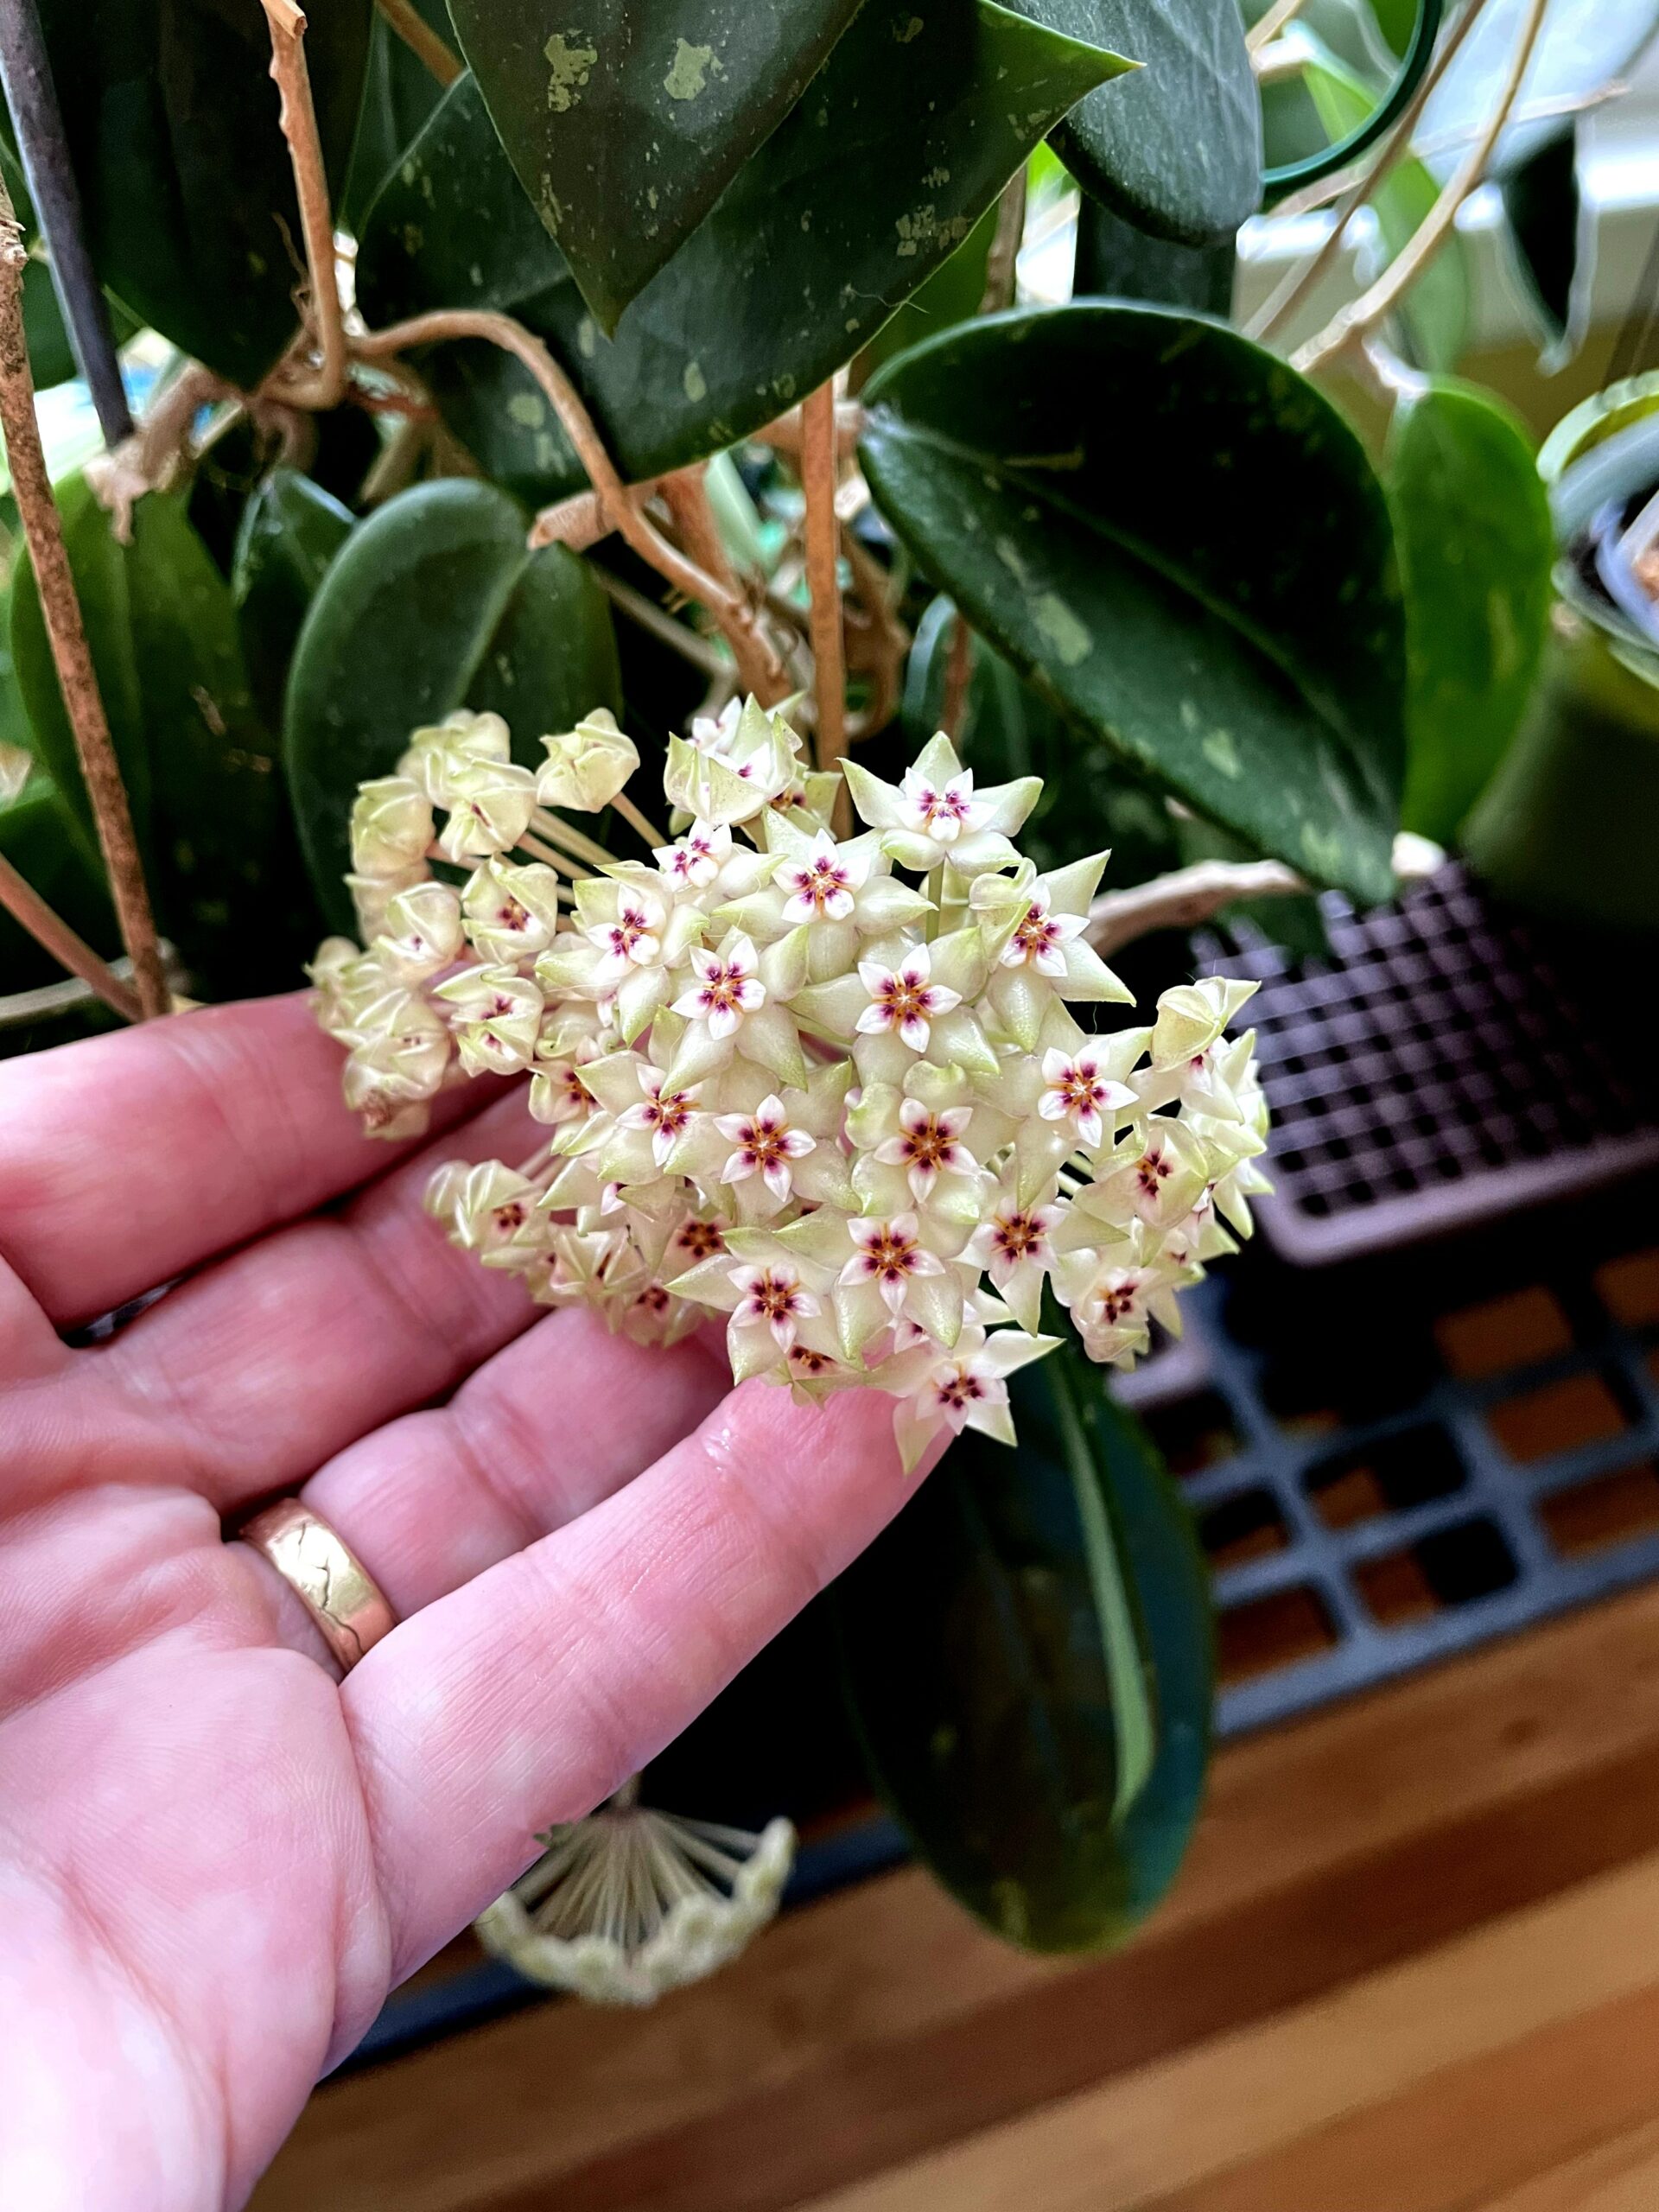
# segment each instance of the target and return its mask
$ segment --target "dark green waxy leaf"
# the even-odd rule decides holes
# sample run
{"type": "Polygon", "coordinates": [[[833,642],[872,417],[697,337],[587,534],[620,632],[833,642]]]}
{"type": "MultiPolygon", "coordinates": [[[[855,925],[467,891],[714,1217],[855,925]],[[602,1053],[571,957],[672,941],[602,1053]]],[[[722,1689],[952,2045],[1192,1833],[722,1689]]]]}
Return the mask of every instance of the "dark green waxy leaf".
{"type": "Polygon", "coordinates": [[[1548,500],[1526,434],[1508,411],[1475,387],[1438,379],[1398,408],[1389,434],[1384,471],[1405,592],[1407,618],[1408,764],[1402,819],[1407,828],[1448,843],[1510,745],[1531,697],[1548,625],[1554,547],[1548,500]]]}
{"type": "MultiPolygon", "coordinates": [[[[346,181],[340,198],[340,220],[354,233],[379,187],[428,119],[445,89],[378,8],[373,10],[363,91],[346,181]]],[[[448,45],[453,45],[454,33],[445,0],[410,0],[420,17],[448,45]]]]}
{"type": "MultiPolygon", "coordinates": [[[[23,273],[23,310],[31,370],[36,391],[45,391],[76,377],[79,371],[71,340],[63,321],[48,263],[38,257],[32,257],[23,273]]],[[[112,296],[108,302],[113,336],[118,346],[125,344],[139,327],[137,320],[112,296]]]]}
{"type": "Polygon", "coordinates": [[[287,467],[277,467],[259,485],[245,503],[236,543],[231,580],[245,658],[260,712],[271,728],[280,728],[288,671],[304,616],[327,568],[354,524],[351,512],[304,474],[287,467]]]}
{"type": "MultiPolygon", "coordinates": [[[[1111,856],[1103,881],[1109,887],[1133,885],[1179,863],[1174,828],[1160,795],[1088,730],[1065,720],[984,639],[974,638],[969,683],[957,736],[959,751],[981,785],[993,785],[1034,775],[1043,779],[1042,796],[1020,831],[1020,848],[1043,870],[1067,865],[1086,851],[1109,849],[1111,856]]],[[[912,758],[940,726],[957,615],[951,601],[941,596],[929,607],[918,626],[907,667],[902,711],[903,730],[912,758]]]]}
{"type": "MultiPolygon", "coordinates": [[[[1461,240],[1453,232],[1404,294],[1396,313],[1407,353],[1418,366],[1438,372],[1454,368],[1466,342],[1470,312],[1467,260],[1461,240]]],[[[1407,157],[1397,163],[1370,199],[1387,258],[1391,260],[1403,250],[1436,202],[1440,187],[1422,162],[1407,157]]],[[[1332,144],[1351,134],[1376,107],[1376,93],[1333,56],[1327,54],[1303,71],[1303,79],[1332,144]]]]}
{"type": "Polygon", "coordinates": [[[920,1491],[833,1589],[851,1701],[875,1781],[931,1869],[959,1900],[1002,1936],[1042,1951],[1094,1948],[1122,1940],[1163,1896],[1180,1864],[1202,1796],[1209,1741],[1212,1662],[1207,1580],[1183,1504],[1141,1432],[1107,1397],[1101,1376],[1070,1343],[1010,1385],[1021,1443],[1015,1452],[965,1432],[920,1491]]]}
{"type": "Polygon", "coordinates": [[[1271,355],[1222,326],[1161,308],[1086,303],[986,319],[912,349],[872,380],[861,459],[878,505],[921,564],[1045,696],[1198,811],[1313,878],[1366,901],[1387,897],[1403,764],[1403,632],[1389,517],[1381,488],[1355,436],[1319,391],[1271,355]]]}
{"type": "MultiPolygon", "coordinates": [[[[613,338],[607,340],[512,174],[470,76],[453,87],[369,213],[358,264],[359,296],[374,324],[450,303],[507,309],[547,338],[579,385],[626,475],[643,477],[708,454],[773,418],[854,356],[960,244],[1045,130],[1085,92],[1123,67],[1117,57],[1039,29],[988,0],[937,0],[923,17],[905,0],[868,0],[803,100],[743,168],[674,259],[636,298],[613,338]]],[[[531,496],[553,497],[570,486],[568,452],[528,375],[510,360],[448,346],[431,355],[429,378],[448,421],[493,475],[531,496]]]]}
{"type": "Polygon", "coordinates": [[[1539,147],[1510,170],[1499,183],[1507,235],[1521,296],[1538,327],[1544,372],[1552,372],[1563,365],[1581,344],[1590,320],[1594,271],[1597,225],[1593,210],[1586,208],[1579,186],[1576,132],[1570,128],[1539,147]]]}
{"type": "Polygon", "coordinates": [[[997,231],[1001,201],[993,201],[960,246],[894,314],[858,357],[854,370],[855,386],[861,386],[881,363],[922,340],[978,314],[988,287],[989,253],[997,231]]]}
{"type": "MultiPolygon", "coordinates": [[[[1240,946],[1254,941],[1251,932],[1282,948],[1294,958],[1329,956],[1332,949],[1318,899],[1308,894],[1236,900],[1217,912],[1209,928],[1218,925],[1240,946]],[[1243,936],[1236,925],[1247,925],[1243,936]]],[[[1259,859],[1260,854],[1243,841],[1194,816],[1176,823],[1177,866],[1211,860],[1241,862],[1259,859]]]]}
{"type": "MultiPolygon", "coordinates": [[[[1624,74],[1659,28],[1659,0],[1552,0],[1515,102],[1514,116],[1499,139],[1491,173],[1501,177],[1559,133],[1561,114],[1624,74]]],[[[1466,145],[1494,111],[1526,17],[1529,0],[1490,0],[1428,98],[1415,136],[1419,143],[1433,146],[1430,162],[1442,175],[1459,162],[1466,145]]]]}
{"type": "MultiPolygon", "coordinates": [[[[102,881],[87,861],[56,791],[44,771],[36,771],[13,799],[0,798],[0,850],[29,884],[76,932],[107,957],[119,952],[119,939],[102,881]]],[[[0,910],[0,996],[60,980],[63,972],[55,961],[7,913],[0,910]]]]}
{"type": "Polygon", "coordinates": [[[1084,195],[1078,212],[1073,297],[1099,296],[1147,301],[1181,307],[1226,319],[1231,310],[1236,252],[1231,237],[1210,245],[1190,245],[1151,236],[1130,226],[1108,208],[1084,195]]]}
{"type": "Polygon", "coordinates": [[[452,12],[463,49],[522,185],[563,251],[583,296],[602,328],[613,332],[624,308],[678,251],[745,162],[785,118],[856,13],[861,0],[594,0],[575,13],[563,0],[452,0],[452,12]]]}
{"type": "MultiPolygon", "coordinates": [[[[65,533],[105,706],[128,785],[158,920],[200,988],[212,993],[280,988],[293,982],[314,921],[297,870],[292,830],[272,738],[254,707],[229,589],[176,496],[149,494],[135,507],[130,543],[118,543],[101,508],[80,479],[63,492],[65,533]]],[[[30,571],[23,567],[15,586],[11,631],[18,677],[41,757],[76,815],[88,857],[97,852],[91,820],[30,571]]]]}
{"type": "Polygon", "coordinates": [[[501,713],[512,730],[515,756],[526,766],[541,764],[540,736],[570,726],[597,705],[620,710],[616,651],[608,605],[584,562],[562,545],[528,552],[524,513],[498,488],[463,479],[413,486],[358,526],[332,563],[311,603],[291,665],[284,724],[288,774],[307,864],[331,928],[353,930],[352,906],[341,881],[349,866],[349,817],[359,782],[391,772],[412,731],[462,707],[501,713]]]}
{"type": "MultiPolygon", "coordinates": [[[[280,132],[266,17],[257,0],[43,0],[41,13],[81,195],[92,258],[100,276],[146,323],[239,385],[256,385],[294,334],[300,225],[287,146],[280,132]]],[[[314,0],[307,13],[306,55],[332,182],[341,181],[356,123],[373,0],[314,0]]]]}
{"type": "Polygon", "coordinates": [[[1055,132],[1057,149],[1084,187],[1129,222],[1158,236],[1199,245],[1232,233],[1259,205],[1262,168],[1261,112],[1240,13],[1232,0],[1011,0],[1024,14],[1071,36],[1119,51],[1144,66],[1133,78],[1094,92],[1081,102],[1055,132]]]}

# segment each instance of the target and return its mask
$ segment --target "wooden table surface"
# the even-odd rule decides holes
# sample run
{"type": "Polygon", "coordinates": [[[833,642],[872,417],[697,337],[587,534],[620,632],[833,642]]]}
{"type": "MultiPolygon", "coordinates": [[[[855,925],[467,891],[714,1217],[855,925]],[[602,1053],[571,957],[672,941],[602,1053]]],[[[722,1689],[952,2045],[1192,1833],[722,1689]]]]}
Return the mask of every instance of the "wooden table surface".
{"type": "Polygon", "coordinates": [[[791,1915],[725,1974],[635,2017],[550,2003],[321,2089],[253,2203],[262,2212],[1659,2212],[1659,1589],[1648,1589],[1223,1753],[1190,1863],[1166,1907],[1131,1947],[1109,1960],[1059,1962],[1023,1956],[982,1935],[920,1874],[907,1869],[791,1915]]]}

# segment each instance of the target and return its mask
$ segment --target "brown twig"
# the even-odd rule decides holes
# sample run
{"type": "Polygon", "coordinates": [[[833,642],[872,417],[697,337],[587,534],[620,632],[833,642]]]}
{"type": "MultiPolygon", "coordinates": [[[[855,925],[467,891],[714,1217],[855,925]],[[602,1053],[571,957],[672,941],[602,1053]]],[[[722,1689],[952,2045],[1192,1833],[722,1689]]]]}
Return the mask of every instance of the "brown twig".
{"type": "Polygon", "coordinates": [[[415,54],[437,82],[447,89],[465,72],[465,65],[437,33],[427,24],[410,0],[376,0],[379,11],[390,28],[415,54]]]}
{"type": "Polygon", "coordinates": [[[308,272],[307,321],[313,328],[321,359],[313,378],[289,382],[277,395],[297,404],[321,410],[337,405],[346,385],[347,352],[335,266],[333,221],[324,162],[303,44],[308,19],[295,0],[263,0],[272,48],[270,72],[280,94],[280,124],[289,146],[302,224],[308,272]]]}
{"type": "Polygon", "coordinates": [[[1247,335],[1263,341],[1277,331],[1338,257],[1351,218],[1372,197],[1401,160],[1409,152],[1412,136],[1428,99],[1483,10],[1484,0],[1472,0],[1443,41],[1411,99],[1382,143],[1376,158],[1337,203],[1331,230],[1314,255],[1279,288],[1248,327],[1247,335]]]}
{"type": "Polygon", "coordinates": [[[22,310],[22,280],[27,257],[9,194],[0,179],[0,414],[12,483],[35,572],[40,603],[105,864],[123,940],[133,963],[139,1006],[144,1016],[166,1013],[168,1003],[150,906],[127,798],[88,647],[40,438],[22,310]]]}
{"type": "Polygon", "coordinates": [[[1002,189],[993,238],[988,256],[986,280],[979,310],[982,315],[1006,309],[1014,303],[1017,284],[1017,265],[1025,231],[1027,200],[1027,171],[1024,162],[1002,189]]]}
{"type": "MultiPolygon", "coordinates": [[[[801,475],[804,497],[804,536],[817,708],[817,760],[821,772],[838,768],[847,752],[843,618],[839,577],[840,530],[836,508],[837,464],[835,391],[832,379],[809,396],[802,404],[801,475]]],[[[833,826],[838,837],[850,834],[850,796],[843,783],[836,791],[833,826]]]]}
{"type": "Polygon", "coordinates": [[[842,549],[852,579],[853,592],[844,608],[849,671],[868,679],[869,693],[859,717],[849,722],[849,741],[857,741],[874,734],[889,724],[901,702],[903,670],[913,640],[893,609],[891,575],[861,541],[855,531],[843,521],[841,534],[842,549]]]}
{"type": "Polygon", "coordinates": [[[1386,316],[1450,233],[1463,202],[1480,182],[1517,97],[1543,22],[1548,0],[1531,0],[1497,99],[1480,134],[1401,253],[1359,297],[1339,310],[1326,326],[1291,356],[1293,365],[1305,374],[1362,346],[1366,334],[1386,316]]]}
{"type": "Polygon", "coordinates": [[[639,511],[573,384],[541,340],[507,315],[482,310],[441,308],[353,340],[352,347],[359,359],[383,359],[417,346],[466,339],[483,340],[513,355],[529,372],[553,408],[588,478],[605,518],[637,554],[677,588],[705,607],[734,647],[738,633],[755,640],[759,654],[778,685],[784,682],[784,669],[742,594],[734,594],[673,547],[639,511]]]}
{"type": "Polygon", "coordinates": [[[1139,937],[1166,928],[1192,928],[1238,899],[1307,893],[1310,887],[1304,879],[1280,861],[1266,860],[1245,862],[1201,861],[1132,887],[1102,894],[1091,905],[1086,933],[1087,941],[1103,958],[1139,937]]]}
{"type": "Polygon", "coordinates": [[[974,643],[971,626],[959,611],[955,615],[946,667],[938,728],[954,742],[959,734],[973,672],[974,643]]]}
{"type": "Polygon", "coordinates": [[[132,510],[146,493],[170,486],[189,454],[190,431],[200,408],[231,395],[231,388],[212,371],[191,362],[173,377],[151,405],[135,432],[106,454],[89,461],[84,472],[101,504],[111,516],[111,532],[121,544],[130,542],[132,510]]]}
{"type": "Polygon", "coordinates": [[[39,896],[6,856],[0,853],[0,906],[65,969],[86,983],[92,992],[124,1020],[132,1023],[143,1019],[144,1011],[135,991],[117,978],[107,963],[39,896]]]}
{"type": "Polygon", "coordinates": [[[732,600],[750,607],[749,625],[722,626],[736,662],[741,686],[769,707],[786,695],[787,679],[776,650],[765,638],[743,586],[734,572],[707,496],[703,464],[663,477],[657,486],[672,515],[683,550],[714,578],[732,600]]]}

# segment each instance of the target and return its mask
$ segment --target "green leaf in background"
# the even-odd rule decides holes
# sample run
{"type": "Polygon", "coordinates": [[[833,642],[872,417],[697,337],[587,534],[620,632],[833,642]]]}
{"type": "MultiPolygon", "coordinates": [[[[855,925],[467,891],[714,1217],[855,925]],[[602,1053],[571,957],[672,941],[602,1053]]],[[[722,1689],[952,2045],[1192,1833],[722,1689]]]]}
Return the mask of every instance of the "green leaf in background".
{"type": "MultiPolygon", "coordinates": [[[[26,338],[35,391],[43,391],[75,378],[79,372],[71,339],[63,321],[48,263],[36,254],[29,259],[23,271],[23,308],[26,338]]],[[[118,346],[124,345],[140,327],[135,318],[111,296],[108,302],[113,334],[118,346]]]]}
{"type": "MultiPolygon", "coordinates": [[[[988,0],[935,0],[924,18],[905,0],[869,0],[803,100],[748,162],[676,257],[635,299],[613,340],[605,339],[510,169],[470,76],[454,85],[369,213],[359,255],[359,297],[378,326],[429,308],[457,304],[507,309],[547,338],[581,388],[626,475],[642,478],[704,456],[775,417],[854,356],[961,243],[1046,130],[1086,92],[1126,66],[1116,56],[1040,29],[988,0]]],[[[556,496],[577,480],[564,442],[527,373],[492,349],[444,346],[423,368],[449,425],[491,475],[531,498],[556,496]]]]}
{"type": "MultiPolygon", "coordinates": [[[[143,321],[240,386],[256,385],[293,334],[301,231],[287,148],[280,131],[266,19],[257,0],[42,0],[41,18],[82,200],[92,258],[102,278],[143,321]]],[[[361,93],[372,0],[312,0],[304,48],[332,182],[342,181],[361,93]]]]}
{"type": "Polygon", "coordinates": [[[971,318],[979,312],[988,283],[989,255],[998,227],[1001,200],[993,201],[962,244],[895,313],[855,360],[853,383],[858,390],[883,362],[928,336],[971,318]]]}
{"type": "Polygon", "coordinates": [[[1548,625],[1554,548],[1548,499],[1526,435],[1512,416],[1482,391],[1452,380],[1438,380],[1398,408],[1389,434],[1384,470],[1404,587],[1407,613],[1408,762],[1402,817],[1405,828],[1449,843],[1510,745],[1531,697],[1548,625]]]}
{"type": "MultiPolygon", "coordinates": [[[[373,10],[360,109],[339,212],[340,223],[355,233],[382,183],[426,122],[445,89],[376,6],[373,10]]],[[[449,46],[454,36],[445,0],[410,0],[420,17],[449,46]]]]}
{"type": "MultiPolygon", "coordinates": [[[[1161,796],[1090,733],[1068,722],[982,637],[972,639],[970,677],[956,738],[961,755],[982,786],[1036,775],[1043,779],[1043,792],[1020,832],[1021,849],[1044,871],[1069,864],[1083,851],[1109,848],[1111,856],[1103,880],[1109,888],[1133,885],[1179,863],[1174,826],[1161,796]]],[[[948,596],[931,602],[918,625],[906,672],[900,721],[911,759],[940,726],[957,614],[948,596]]]]}
{"type": "Polygon", "coordinates": [[[341,880],[349,865],[349,815],[359,782],[390,772],[413,731],[462,706],[502,713],[512,731],[515,758],[539,766],[541,735],[570,726],[596,705],[620,709],[616,650],[608,604],[583,561],[562,545],[528,552],[524,514],[498,487],[454,478],[411,487],[357,527],[334,559],[313,599],[292,662],[285,719],[286,766],[305,859],[331,928],[353,929],[352,905],[341,880]]]}
{"type": "Polygon", "coordinates": [[[1056,149],[1084,187],[1129,223],[1158,236],[1196,245],[1231,235],[1259,204],[1262,171],[1261,111],[1240,14],[1229,0],[1010,0],[1027,16],[1076,38],[1122,52],[1144,66],[1134,77],[1090,93],[1055,130],[1056,149]]]}
{"type": "MultiPolygon", "coordinates": [[[[1466,254],[1456,232],[1447,238],[1402,298],[1396,312],[1409,356],[1420,368],[1446,372],[1454,368],[1468,339],[1469,283],[1466,254]]],[[[1404,248],[1438,200],[1439,186],[1422,162],[1407,157],[1397,164],[1370,199],[1387,258],[1392,261],[1404,248]]],[[[1303,70],[1304,80],[1332,144],[1362,124],[1376,105],[1376,94],[1332,55],[1326,54],[1303,70]]]]}
{"type": "Polygon", "coordinates": [[[613,332],[623,310],[688,238],[747,160],[785,119],[856,13],[861,0],[655,0],[648,10],[633,0],[591,0],[575,11],[563,0],[451,0],[461,46],[521,183],[564,253],[583,297],[603,330],[613,332]]]}
{"type": "Polygon", "coordinates": [[[1070,1343],[1010,1385],[1021,1442],[1014,1452],[966,1432],[896,1520],[833,1588],[851,1703],[875,1781],[938,1878],[999,1935],[1039,1950],[1091,1949],[1122,1940],[1163,1896],[1179,1866],[1202,1797],[1208,1751],[1213,1668],[1207,1579],[1184,1505],[1141,1430],[1108,1398],[1101,1374],[1070,1343]]]}
{"type": "Polygon", "coordinates": [[[1386,503],[1362,448],[1328,401],[1283,363],[1224,327],[1162,308],[1084,303],[984,319],[924,344],[887,366],[868,387],[861,461],[879,506],[924,568],[1047,698],[1201,813],[1311,876],[1366,902],[1388,897],[1403,762],[1403,624],[1386,503]]]}
{"type": "MultiPolygon", "coordinates": [[[[86,860],[51,779],[39,769],[11,800],[0,797],[0,852],[72,928],[106,957],[117,956],[121,949],[113,916],[99,876],[86,860]]],[[[63,969],[10,915],[0,911],[0,996],[61,980],[63,969]]]]}
{"type": "Polygon", "coordinates": [[[1579,185],[1576,132],[1570,127],[1516,164],[1499,182],[1512,264],[1521,296],[1539,331],[1541,373],[1554,373],[1564,365],[1584,341],[1592,310],[1598,224],[1592,209],[1586,208],[1579,185]]]}
{"type": "Polygon", "coordinates": [[[1103,296],[1141,300],[1180,307],[1227,319],[1231,311],[1236,253],[1231,237],[1210,245],[1189,245],[1155,238],[1130,226],[1106,207],[1084,194],[1078,210],[1073,297],[1103,296]]]}
{"type": "Polygon", "coordinates": [[[234,550],[231,582],[245,662],[262,715],[273,729],[281,725],[288,671],[307,609],[331,562],[354,524],[350,511],[308,477],[289,467],[278,467],[257,486],[244,506],[234,550]]]}

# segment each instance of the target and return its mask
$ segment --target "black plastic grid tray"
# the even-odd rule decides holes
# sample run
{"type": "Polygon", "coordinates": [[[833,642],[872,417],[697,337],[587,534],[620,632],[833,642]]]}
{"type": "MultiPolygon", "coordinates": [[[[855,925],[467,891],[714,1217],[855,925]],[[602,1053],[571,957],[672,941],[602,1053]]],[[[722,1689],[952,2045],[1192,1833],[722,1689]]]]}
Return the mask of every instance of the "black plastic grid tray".
{"type": "Polygon", "coordinates": [[[1493,1218],[1517,1207],[1583,1191],[1659,1162],[1659,1063],[1644,1040],[1653,952],[1568,933],[1498,906],[1456,864],[1449,864],[1392,905],[1361,916],[1335,896],[1322,901],[1332,957],[1295,962],[1268,945],[1212,963],[1262,984],[1249,1012],[1273,1120],[1271,1172],[1277,1189],[1260,1207],[1263,1233],[1283,1256],[1301,1265],[1324,1264],[1493,1218]]]}

